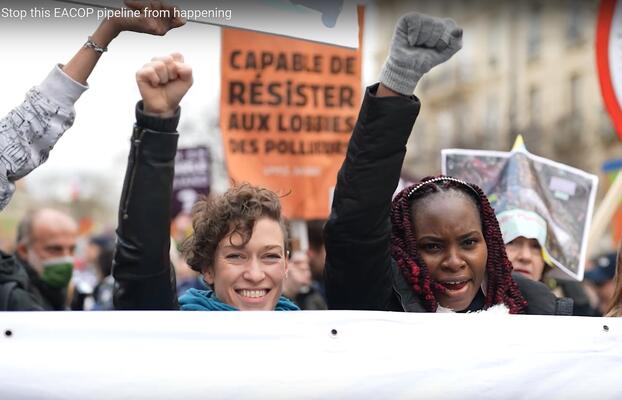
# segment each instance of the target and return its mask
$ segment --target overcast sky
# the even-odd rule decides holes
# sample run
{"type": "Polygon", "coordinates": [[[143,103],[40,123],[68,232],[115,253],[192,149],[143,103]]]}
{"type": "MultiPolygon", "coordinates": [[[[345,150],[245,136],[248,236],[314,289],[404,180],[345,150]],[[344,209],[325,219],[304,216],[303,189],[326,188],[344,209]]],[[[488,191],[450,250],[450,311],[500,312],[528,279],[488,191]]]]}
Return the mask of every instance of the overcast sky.
{"type": "MultiPolygon", "coordinates": [[[[66,175],[69,183],[76,171],[87,171],[122,178],[132,125],[134,121],[134,105],[139,95],[134,79],[134,72],[153,56],[180,51],[194,70],[194,86],[182,102],[185,118],[201,118],[199,113],[212,109],[217,116],[220,29],[213,26],[197,24],[188,24],[161,37],[125,32],[109,45],[109,51],[103,55],[88,81],[90,89],[82,95],[76,106],[77,116],[74,126],[62,137],[45,164],[28,177],[29,186],[39,186],[48,174],[66,175]]],[[[69,60],[99,24],[96,19],[56,19],[52,18],[35,21],[3,18],[0,24],[0,44],[2,88],[0,99],[0,111],[3,115],[22,101],[27,90],[42,80],[56,63],[64,63],[69,60]]]]}
{"type": "MultiPolygon", "coordinates": [[[[210,134],[217,136],[219,132],[196,131],[210,121],[215,122],[218,116],[220,65],[220,27],[202,24],[189,23],[183,27],[172,31],[163,37],[125,32],[115,39],[103,55],[88,81],[90,89],[82,95],[76,106],[77,116],[74,126],[63,136],[51,153],[49,160],[25,179],[30,189],[36,194],[38,188],[45,188],[45,181],[50,175],[66,177],[68,187],[80,172],[92,173],[105,176],[117,184],[119,191],[124,171],[134,117],[134,106],[139,97],[134,78],[134,72],[152,57],[178,51],[194,69],[194,85],[182,101],[181,144],[210,134]]],[[[2,87],[0,99],[0,113],[4,115],[22,101],[28,89],[42,81],[55,64],[67,62],[99,24],[95,17],[85,18],[57,18],[25,19],[0,17],[0,73],[2,87]]],[[[32,7],[65,7],[70,5],[53,1],[31,2],[9,2],[1,2],[0,7],[27,10],[32,7]]],[[[220,142],[220,137],[213,137],[209,142],[220,142]]],[[[373,29],[372,25],[366,24],[367,29],[373,29]]]]}

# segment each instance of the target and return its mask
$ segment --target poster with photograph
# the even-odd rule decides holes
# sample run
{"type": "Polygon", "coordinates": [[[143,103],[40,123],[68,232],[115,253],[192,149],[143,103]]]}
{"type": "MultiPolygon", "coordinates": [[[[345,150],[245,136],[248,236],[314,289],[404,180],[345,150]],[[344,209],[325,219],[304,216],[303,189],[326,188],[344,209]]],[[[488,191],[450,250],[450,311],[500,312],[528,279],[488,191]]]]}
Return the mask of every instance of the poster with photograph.
{"type": "Polygon", "coordinates": [[[596,176],[575,168],[529,153],[524,146],[520,145],[510,152],[454,149],[442,149],[442,173],[478,185],[486,194],[497,215],[505,211],[519,209],[536,213],[545,220],[547,233],[543,251],[545,260],[574,279],[579,281],[583,279],[588,234],[593,211],[598,181],[596,176]]]}

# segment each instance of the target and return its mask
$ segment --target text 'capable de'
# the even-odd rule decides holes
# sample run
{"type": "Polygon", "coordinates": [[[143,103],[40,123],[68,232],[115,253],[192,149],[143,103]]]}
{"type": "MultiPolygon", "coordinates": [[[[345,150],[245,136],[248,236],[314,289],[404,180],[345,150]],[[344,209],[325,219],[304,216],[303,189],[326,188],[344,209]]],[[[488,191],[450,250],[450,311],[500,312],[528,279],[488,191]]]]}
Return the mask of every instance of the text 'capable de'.
{"type": "Polygon", "coordinates": [[[324,54],[307,54],[296,52],[274,52],[266,51],[258,52],[250,50],[246,51],[237,50],[232,52],[229,60],[230,68],[234,70],[250,70],[255,72],[259,75],[263,72],[267,71],[282,72],[301,72],[321,74],[327,72],[333,75],[341,74],[350,75],[356,75],[357,59],[355,56],[341,56],[335,55],[328,57],[328,63],[324,54]]]}

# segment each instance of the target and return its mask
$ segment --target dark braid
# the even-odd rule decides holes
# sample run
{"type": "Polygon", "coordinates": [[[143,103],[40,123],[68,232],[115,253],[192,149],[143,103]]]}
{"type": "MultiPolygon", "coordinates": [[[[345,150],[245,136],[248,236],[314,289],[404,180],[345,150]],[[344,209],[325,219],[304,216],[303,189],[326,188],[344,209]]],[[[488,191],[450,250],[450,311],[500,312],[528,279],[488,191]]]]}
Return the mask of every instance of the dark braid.
{"type": "Polygon", "coordinates": [[[486,196],[479,187],[446,177],[426,177],[419,183],[406,188],[399,193],[393,200],[391,211],[392,234],[391,239],[391,250],[392,256],[405,277],[422,301],[425,309],[430,312],[435,312],[438,306],[434,292],[446,290],[441,285],[432,281],[427,267],[417,252],[415,229],[411,207],[417,201],[435,193],[455,191],[465,194],[472,200],[479,210],[482,223],[482,232],[487,246],[488,254],[486,269],[486,295],[484,308],[503,303],[508,307],[511,313],[521,313],[525,311],[527,304],[516,283],[511,276],[512,267],[505,251],[505,246],[495,214],[486,196]]]}

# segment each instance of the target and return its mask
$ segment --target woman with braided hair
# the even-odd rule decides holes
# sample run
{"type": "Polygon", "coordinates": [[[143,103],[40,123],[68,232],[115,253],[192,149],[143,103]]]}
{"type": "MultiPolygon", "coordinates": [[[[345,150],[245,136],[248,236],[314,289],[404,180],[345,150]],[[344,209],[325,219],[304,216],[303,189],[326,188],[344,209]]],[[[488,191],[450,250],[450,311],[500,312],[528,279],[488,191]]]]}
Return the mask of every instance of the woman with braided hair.
{"type": "Polygon", "coordinates": [[[391,252],[399,270],[422,301],[423,308],[429,312],[437,311],[439,306],[455,310],[477,310],[497,304],[505,304],[511,313],[520,313],[525,311],[527,304],[511,274],[512,267],[505,253],[505,248],[494,212],[482,191],[474,185],[449,177],[426,178],[420,183],[404,189],[394,199],[391,210],[391,252]]]}
{"type": "Polygon", "coordinates": [[[420,183],[403,189],[392,203],[391,198],[398,183],[407,141],[420,108],[419,100],[411,94],[421,76],[435,66],[447,60],[461,48],[462,32],[452,20],[412,13],[404,16],[397,23],[388,58],[381,73],[379,84],[368,88],[348,149],[344,163],[338,174],[331,215],[325,227],[326,257],[326,289],[329,308],[421,312],[453,311],[458,312],[483,310],[498,305],[511,313],[558,314],[555,296],[541,283],[513,276],[495,214],[482,191],[474,185],[449,177],[427,178],[420,183]]]}

